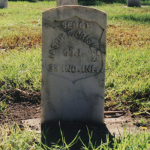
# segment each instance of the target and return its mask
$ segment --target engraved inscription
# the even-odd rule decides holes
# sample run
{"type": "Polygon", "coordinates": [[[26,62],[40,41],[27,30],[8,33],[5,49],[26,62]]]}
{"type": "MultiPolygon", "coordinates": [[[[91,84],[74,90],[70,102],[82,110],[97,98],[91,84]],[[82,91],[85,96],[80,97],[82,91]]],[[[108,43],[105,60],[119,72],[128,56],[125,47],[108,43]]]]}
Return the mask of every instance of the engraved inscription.
{"type": "Polygon", "coordinates": [[[65,72],[75,73],[77,70],[77,66],[73,65],[62,65],[62,71],[65,72]]]}
{"type": "MultiPolygon", "coordinates": [[[[53,49],[49,50],[50,55],[49,57],[53,59],[54,59],[55,54],[57,49],[59,48],[62,41],[65,40],[65,34],[60,34],[54,41],[51,45],[51,48],[53,49]]],[[[79,40],[81,40],[91,47],[91,48],[92,49],[92,47],[95,48],[95,44],[90,37],[90,36],[85,34],[81,31],[76,31],[74,36],[79,40]]],[[[75,56],[80,57],[81,55],[81,58],[84,54],[81,51],[81,49],[79,49],[75,51],[73,48],[74,47],[69,46],[67,49],[63,50],[64,57],[65,56],[72,56],[70,57],[75,56]]],[[[98,55],[99,51],[98,52],[96,48],[96,50],[92,50],[91,49],[92,55],[92,56],[91,60],[93,61],[97,61],[98,59],[99,53],[98,55]]]]}
{"type": "Polygon", "coordinates": [[[61,42],[65,39],[65,34],[61,33],[61,35],[60,33],[58,37],[53,40],[55,41],[51,44],[51,48],[53,49],[49,50],[49,55],[50,53],[49,58],[55,59],[53,58],[55,58],[55,54],[57,50],[60,46],[61,42]]]}
{"type": "Polygon", "coordinates": [[[75,16],[76,17],[63,21],[58,21],[54,22],[55,27],[57,28],[57,32],[56,36],[52,37],[50,41],[49,42],[49,51],[48,49],[49,57],[49,61],[46,62],[49,73],[56,76],[66,79],[72,82],[73,83],[77,82],[79,80],[89,78],[97,75],[102,72],[103,66],[103,54],[101,50],[100,51],[101,47],[105,48],[104,45],[101,45],[101,38],[103,34],[104,30],[95,22],[86,21],[79,18],[75,16]]]}
{"type": "Polygon", "coordinates": [[[50,64],[49,67],[49,71],[52,72],[57,72],[58,70],[58,65],[56,65],[50,64]]]}
{"type": "Polygon", "coordinates": [[[51,47],[55,49],[59,48],[60,45],[62,40],[66,37],[65,36],[64,34],[60,34],[54,41],[51,45],[51,47]]]}
{"type": "Polygon", "coordinates": [[[62,22],[62,28],[67,29],[90,29],[92,26],[90,22],[82,21],[76,22],[78,21],[66,21],[62,22]]]}
{"type": "Polygon", "coordinates": [[[95,50],[91,50],[91,56],[92,54],[91,58],[92,56],[91,61],[94,62],[98,61],[100,55],[100,51],[95,50]]]}
{"type": "Polygon", "coordinates": [[[75,32],[75,36],[76,38],[81,40],[86,43],[86,44],[91,46],[95,44],[94,43],[89,35],[87,35],[82,31],[79,30],[75,32]]]}
{"type": "Polygon", "coordinates": [[[67,30],[66,32],[69,38],[71,36],[72,37],[73,36],[79,40],[81,40],[86,43],[86,44],[90,46],[94,46],[95,44],[91,37],[89,37],[91,36],[87,34],[82,31],[78,30],[72,31],[74,30],[67,30]]]}
{"type": "Polygon", "coordinates": [[[81,51],[81,49],[74,50],[72,46],[71,48],[70,45],[67,50],[66,48],[63,52],[64,56],[67,56],[74,57],[72,56],[81,57],[79,56],[83,57],[84,55],[81,51]]]}
{"type": "Polygon", "coordinates": [[[82,73],[97,73],[100,72],[96,69],[98,68],[93,65],[83,65],[79,66],[73,65],[68,65],[64,64],[66,65],[61,65],[61,67],[60,66],[60,65],[53,64],[49,64],[49,71],[52,72],[58,72],[60,68],[61,68],[62,68],[62,72],[66,72],[73,73],[77,72],[82,73]]]}

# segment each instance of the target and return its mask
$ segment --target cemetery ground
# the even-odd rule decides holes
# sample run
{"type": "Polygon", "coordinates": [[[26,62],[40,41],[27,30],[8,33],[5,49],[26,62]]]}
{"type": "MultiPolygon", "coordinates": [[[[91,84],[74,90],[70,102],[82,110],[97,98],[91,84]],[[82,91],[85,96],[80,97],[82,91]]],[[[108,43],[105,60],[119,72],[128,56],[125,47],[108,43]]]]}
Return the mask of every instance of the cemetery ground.
{"type": "MultiPolygon", "coordinates": [[[[9,6],[8,9],[1,9],[0,14],[0,92],[0,149],[41,149],[40,135],[34,126],[26,127],[22,124],[22,120],[40,118],[40,99],[41,95],[40,91],[41,87],[41,71],[42,21],[42,12],[45,10],[56,6],[56,1],[51,2],[40,2],[36,3],[20,2],[9,2],[9,6]]],[[[121,4],[103,4],[99,6],[94,7],[105,12],[108,14],[107,33],[106,75],[105,92],[105,111],[123,111],[125,114],[118,114],[114,116],[104,116],[107,117],[116,117],[122,115],[129,118],[122,123],[119,123],[127,127],[132,127],[135,129],[134,134],[128,133],[129,129],[125,129],[125,133],[121,135],[117,135],[114,139],[114,149],[150,149],[150,67],[150,6],[139,8],[128,8],[121,4]]],[[[106,149],[110,149],[109,141],[96,149],[106,149]]],[[[65,149],[69,149],[69,144],[64,142],[65,149]]],[[[93,150],[94,142],[93,144],[89,142],[89,146],[93,150]]],[[[113,127],[115,128],[116,124],[114,120],[113,127]]],[[[55,144],[55,148],[60,148],[59,146],[55,144]]],[[[88,148],[83,144],[84,149],[88,148]]]]}

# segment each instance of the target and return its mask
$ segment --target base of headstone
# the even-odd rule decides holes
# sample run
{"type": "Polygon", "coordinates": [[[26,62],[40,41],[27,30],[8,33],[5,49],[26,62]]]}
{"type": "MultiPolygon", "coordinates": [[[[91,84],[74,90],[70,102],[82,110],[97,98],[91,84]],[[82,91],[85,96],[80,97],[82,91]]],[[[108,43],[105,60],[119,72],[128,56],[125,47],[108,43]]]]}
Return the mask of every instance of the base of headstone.
{"type": "Polygon", "coordinates": [[[76,143],[69,149],[72,150],[80,150],[83,146],[82,142],[80,141],[82,140],[84,144],[88,147],[89,141],[89,135],[93,134],[92,135],[91,142],[94,144],[92,145],[98,146],[102,144],[100,143],[106,143],[109,136],[109,141],[112,141],[112,136],[108,130],[105,124],[101,124],[88,122],[77,122],[59,121],[61,122],[55,121],[50,121],[41,124],[42,138],[42,143],[48,146],[49,147],[51,147],[56,144],[61,145],[63,145],[61,131],[62,131],[64,139],[65,137],[65,142],[68,144],[72,142],[75,137],[77,136],[81,138],[81,140],[78,139],[76,143]]]}

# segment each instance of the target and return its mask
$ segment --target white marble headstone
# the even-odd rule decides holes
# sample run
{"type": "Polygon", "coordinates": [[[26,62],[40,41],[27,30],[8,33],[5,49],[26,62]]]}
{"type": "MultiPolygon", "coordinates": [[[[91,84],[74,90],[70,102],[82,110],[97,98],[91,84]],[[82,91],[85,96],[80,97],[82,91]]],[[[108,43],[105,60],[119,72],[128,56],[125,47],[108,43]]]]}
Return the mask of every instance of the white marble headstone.
{"type": "Polygon", "coordinates": [[[73,6],[64,6],[50,9],[44,12],[42,18],[43,22],[42,29],[42,122],[51,121],[88,121],[100,123],[103,123],[104,113],[105,70],[106,39],[106,31],[107,17],[106,13],[96,9],[88,7],[71,5],[73,6]]]}
{"type": "Polygon", "coordinates": [[[0,0],[0,8],[7,8],[8,6],[8,0],[0,0]]]}
{"type": "Polygon", "coordinates": [[[127,2],[127,6],[130,7],[141,7],[141,0],[128,0],[127,2]]]}
{"type": "Polygon", "coordinates": [[[78,0],[57,0],[57,6],[68,5],[78,5],[78,0]]]}

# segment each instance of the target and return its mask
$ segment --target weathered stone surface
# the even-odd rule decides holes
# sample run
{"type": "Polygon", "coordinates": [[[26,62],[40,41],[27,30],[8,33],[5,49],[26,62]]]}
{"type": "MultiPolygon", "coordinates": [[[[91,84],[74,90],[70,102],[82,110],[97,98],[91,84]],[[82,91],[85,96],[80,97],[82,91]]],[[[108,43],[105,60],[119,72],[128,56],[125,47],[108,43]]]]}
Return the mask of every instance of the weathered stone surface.
{"type": "Polygon", "coordinates": [[[0,0],[0,8],[7,8],[8,6],[8,0],[0,0]]]}
{"type": "MultiPolygon", "coordinates": [[[[105,74],[105,65],[106,43],[106,26],[107,14],[96,9],[82,6],[69,5],[50,9],[44,12],[43,11],[42,26],[42,94],[41,92],[42,100],[42,121],[41,125],[42,133],[42,142],[48,146],[51,146],[51,143],[56,143],[60,141],[59,143],[62,144],[60,131],[60,126],[67,143],[70,143],[79,131],[81,131],[79,135],[84,143],[88,144],[89,141],[87,131],[87,126],[90,133],[93,131],[93,135],[92,139],[93,143],[100,144],[102,139],[106,143],[106,134],[110,134],[103,123],[104,113],[104,96],[105,74]]],[[[80,141],[71,149],[79,150],[82,144],[80,141]]]]}
{"type": "Polygon", "coordinates": [[[48,121],[89,121],[99,123],[103,123],[104,113],[104,102],[105,68],[106,39],[106,23],[107,17],[105,13],[93,8],[86,7],[82,6],[65,6],[61,7],[53,8],[44,12],[43,11],[42,44],[42,123],[48,121]]]}
{"type": "Polygon", "coordinates": [[[127,6],[130,7],[141,7],[141,0],[128,0],[127,2],[127,6]]]}
{"type": "Polygon", "coordinates": [[[57,0],[57,6],[68,5],[78,5],[78,0],[57,0]]]}

